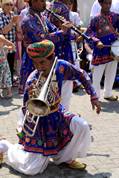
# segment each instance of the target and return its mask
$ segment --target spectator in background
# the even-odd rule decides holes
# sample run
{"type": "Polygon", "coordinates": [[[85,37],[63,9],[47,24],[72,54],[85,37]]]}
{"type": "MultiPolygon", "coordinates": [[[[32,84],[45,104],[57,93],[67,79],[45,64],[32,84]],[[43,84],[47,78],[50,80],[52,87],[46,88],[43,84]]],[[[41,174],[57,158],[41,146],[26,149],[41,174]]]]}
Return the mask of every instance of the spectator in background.
{"type": "Polygon", "coordinates": [[[0,1],[0,12],[2,10],[1,5],[1,0],[0,1]]]}
{"type": "MultiPolygon", "coordinates": [[[[67,5],[69,9],[69,19],[76,28],[81,31],[82,27],[81,29],[82,22],[80,18],[80,16],[78,12],[76,12],[77,6],[74,6],[75,2],[75,0],[69,0],[67,4],[67,5]]],[[[79,62],[80,64],[80,62],[78,50],[78,45],[76,41],[77,40],[71,40],[72,51],[73,53],[74,64],[78,69],[80,66],[79,62]]],[[[78,92],[79,88],[81,88],[82,87],[80,82],[78,80],[74,80],[76,81],[73,81],[73,92],[78,92]]],[[[72,35],[73,33],[76,34],[76,31],[75,33],[72,29],[71,31],[72,35]]]]}
{"type": "Polygon", "coordinates": [[[21,27],[21,23],[25,17],[28,11],[29,7],[29,5],[28,0],[27,1],[25,0],[24,3],[24,7],[23,5],[24,8],[20,10],[19,18],[19,22],[17,30],[16,41],[17,51],[16,55],[17,61],[17,74],[19,77],[20,79],[20,71],[22,58],[23,52],[24,51],[23,44],[23,35],[21,27]]]}
{"type": "Polygon", "coordinates": [[[3,91],[1,92],[5,92],[4,91],[5,88],[6,90],[6,96],[3,95],[5,94],[1,93],[0,92],[0,97],[5,98],[3,97],[7,98],[11,98],[12,96],[12,91],[11,87],[12,87],[11,75],[8,62],[7,60],[7,56],[8,50],[14,50],[15,47],[13,43],[6,39],[5,38],[3,35],[0,35],[0,89],[2,89],[3,91]]]}
{"type": "MultiPolygon", "coordinates": [[[[13,11],[12,12],[13,6],[13,0],[2,0],[2,11],[0,13],[0,28],[1,32],[5,37],[7,39],[15,44],[16,40],[16,25],[17,27],[19,17],[17,15],[16,17],[13,11]]],[[[8,53],[7,58],[9,65],[12,79],[12,83],[13,83],[13,79],[14,67],[15,55],[15,51],[11,51],[9,52],[8,53]]]]}
{"type": "MultiPolygon", "coordinates": [[[[69,19],[76,28],[77,26],[77,29],[80,29],[81,27],[80,20],[81,22],[79,14],[76,12],[72,11],[73,6],[74,2],[74,0],[69,0],[68,4],[67,5],[69,9],[69,19]]],[[[75,40],[71,40],[72,51],[73,53],[74,64],[78,67],[79,67],[78,54],[77,48],[77,44],[75,40]]],[[[71,32],[72,33],[77,33],[72,30],[71,31],[71,32]]]]}
{"type": "Polygon", "coordinates": [[[73,0],[72,3],[72,10],[73,12],[77,12],[77,0],[73,0]]]}
{"type": "Polygon", "coordinates": [[[25,3],[26,5],[25,0],[15,0],[14,3],[17,10],[17,13],[20,14],[21,10],[25,8],[25,3]]]}

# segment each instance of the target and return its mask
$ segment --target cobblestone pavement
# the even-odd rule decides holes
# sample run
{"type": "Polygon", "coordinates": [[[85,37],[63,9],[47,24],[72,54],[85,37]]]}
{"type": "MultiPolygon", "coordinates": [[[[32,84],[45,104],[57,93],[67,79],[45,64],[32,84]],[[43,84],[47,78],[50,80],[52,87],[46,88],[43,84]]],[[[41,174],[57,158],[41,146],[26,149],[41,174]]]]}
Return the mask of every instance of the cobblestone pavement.
{"type": "MultiPolygon", "coordinates": [[[[85,118],[86,118],[88,122],[92,125],[92,129],[91,133],[93,136],[94,140],[91,145],[86,158],[80,159],[88,165],[86,172],[76,171],[63,166],[55,166],[52,162],[43,174],[39,174],[35,176],[28,176],[34,178],[119,178],[119,102],[108,102],[102,98],[101,100],[102,108],[102,112],[98,116],[93,110],[92,112],[89,96],[84,93],[83,91],[79,91],[77,94],[73,94],[70,110],[76,113],[78,113],[85,118]]],[[[15,89],[13,99],[5,100],[7,99],[0,99],[0,134],[4,135],[7,139],[13,143],[17,143],[16,129],[15,131],[18,116],[18,112],[22,102],[22,97],[18,95],[15,89]]],[[[7,163],[6,156],[4,163],[0,171],[0,178],[24,178],[28,177],[17,172],[12,169],[5,163],[7,163]]],[[[119,95],[119,89],[114,90],[114,94],[119,95]]]]}

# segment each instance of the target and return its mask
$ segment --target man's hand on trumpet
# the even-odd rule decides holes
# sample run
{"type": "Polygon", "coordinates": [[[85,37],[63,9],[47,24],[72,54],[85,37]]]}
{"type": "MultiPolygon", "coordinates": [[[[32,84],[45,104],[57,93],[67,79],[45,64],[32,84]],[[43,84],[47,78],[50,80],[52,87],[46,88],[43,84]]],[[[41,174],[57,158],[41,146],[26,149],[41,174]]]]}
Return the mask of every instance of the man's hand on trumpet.
{"type": "Polygon", "coordinates": [[[29,94],[30,98],[34,98],[37,97],[37,90],[38,92],[36,82],[35,80],[30,87],[29,90],[29,94]]]}
{"type": "Polygon", "coordinates": [[[63,24],[61,26],[61,30],[65,33],[67,33],[67,29],[68,30],[69,28],[70,30],[73,25],[70,21],[66,21],[66,19],[63,24]]]}
{"type": "Polygon", "coordinates": [[[101,49],[104,48],[104,44],[100,41],[99,41],[96,46],[101,49]]]}

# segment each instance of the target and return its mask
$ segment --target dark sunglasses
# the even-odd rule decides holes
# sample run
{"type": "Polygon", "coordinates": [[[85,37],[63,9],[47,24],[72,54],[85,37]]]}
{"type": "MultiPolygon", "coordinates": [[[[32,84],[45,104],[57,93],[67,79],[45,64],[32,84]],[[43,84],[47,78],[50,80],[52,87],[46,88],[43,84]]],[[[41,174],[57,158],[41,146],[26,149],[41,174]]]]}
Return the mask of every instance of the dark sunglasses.
{"type": "Polygon", "coordinates": [[[4,4],[7,6],[13,6],[13,4],[9,3],[4,4]]]}

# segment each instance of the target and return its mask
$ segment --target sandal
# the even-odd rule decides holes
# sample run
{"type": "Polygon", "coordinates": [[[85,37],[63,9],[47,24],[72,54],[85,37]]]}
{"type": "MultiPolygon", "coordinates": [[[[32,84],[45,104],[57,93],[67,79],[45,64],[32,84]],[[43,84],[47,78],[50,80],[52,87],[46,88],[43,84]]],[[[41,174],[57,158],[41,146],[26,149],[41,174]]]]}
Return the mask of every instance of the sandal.
{"type": "Polygon", "coordinates": [[[110,97],[106,97],[103,99],[110,101],[117,101],[118,100],[118,96],[113,96],[113,95],[110,97]]]}
{"type": "Polygon", "coordinates": [[[73,160],[72,162],[68,164],[68,167],[73,169],[77,169],[82,171],[86,169],[87,165],[84,163],[82,163],[78,161],[73,160]]]}

